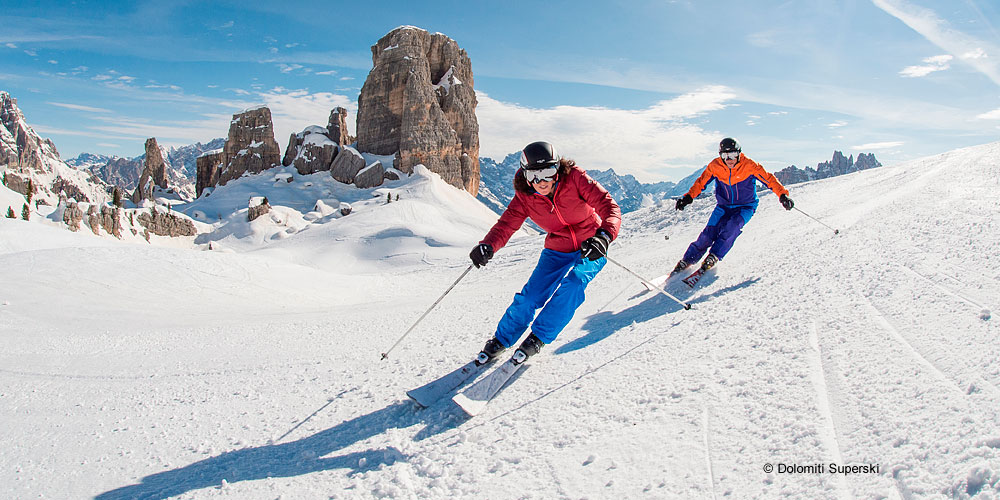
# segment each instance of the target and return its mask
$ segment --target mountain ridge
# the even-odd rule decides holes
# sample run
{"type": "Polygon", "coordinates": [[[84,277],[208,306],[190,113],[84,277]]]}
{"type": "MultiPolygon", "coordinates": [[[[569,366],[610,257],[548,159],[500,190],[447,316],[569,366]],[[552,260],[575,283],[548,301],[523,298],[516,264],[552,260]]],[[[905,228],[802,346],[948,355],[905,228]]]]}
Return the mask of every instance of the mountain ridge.
{"type": "MultiPolygon", "coordinates": [[[[700,167],[676,183],[668,181],[644,184],[630,174],[620,175],[611,168],[604,170],[587,170],[588,174],[606,188],[619,205],[624,213],[632,212],[642,207],[653,206],[668,200],[682,196],[689,190],[704,168],[700,167]]],[[[477,198],[495,212],[501,214],[515,194],[511,179],[519,167],[519,153],[510,153],[500,162],[487,157],[480,158],[481,174],[480,193],[477,198]]],[[[883,166],[872,154],[860,153],[856,162],[853,156],[845,157],[840,150],[835,150],[831,160],[818,163],[815,169],[810,167],[802,168],[793,165],[772,173],[784,186],[827,178],[883,166]]],[[[707,186],[703,194],[714,194],[714,183],[707,186]]]]}

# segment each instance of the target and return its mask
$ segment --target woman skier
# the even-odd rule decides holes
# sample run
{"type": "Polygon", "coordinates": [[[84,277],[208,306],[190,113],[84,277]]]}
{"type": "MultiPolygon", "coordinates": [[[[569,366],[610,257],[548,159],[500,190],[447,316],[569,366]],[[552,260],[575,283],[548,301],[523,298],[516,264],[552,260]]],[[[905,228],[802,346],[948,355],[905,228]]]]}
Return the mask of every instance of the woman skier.
{"type": "Polygon", "coordinates": [[[703,273],[711,268],[727,254],[742,231],[743,227],[754,214],[759,202],[756,191],[756,180],[761,181],[778,196],[781,204],[786,210],[791,210],[794,205],[785,187],[759,164],[741,153],[741,147],[734,138],[725,138],[719,144],[719,156],[710,162],[687,193],[676,202],[676,210],[682,210],[701,193],[710,181],[714,180],[717,204],[706,226],[697,239],[691,243],[683,257],[670,274],[672,276],[687,268],[709,251],[700,268],[703,273]]]}
{"type": "Polygon", "coordinates": [[[530,325],[532,331],[515,352],[514,359],[517,365],[536,353],[546,344],[551,343],[571,319],[584,300],[584,291],[587,285],[605,265],[608,245],[617,237],[621,222],[620,208],[607,191],[572,160],[559,157],[551,144],[541,141],[528,144],[522,151],[519,169],[514,176],[515,195],[499,219],[483,239],[469,254],[475,267],[484,266],[508,241],[528,217],[547,232],[543,250],[535,268],[521,292],[517,293],[498,324],[494,335],[478,355],[477,364],[485,364],[516,342],[530,325]]]}

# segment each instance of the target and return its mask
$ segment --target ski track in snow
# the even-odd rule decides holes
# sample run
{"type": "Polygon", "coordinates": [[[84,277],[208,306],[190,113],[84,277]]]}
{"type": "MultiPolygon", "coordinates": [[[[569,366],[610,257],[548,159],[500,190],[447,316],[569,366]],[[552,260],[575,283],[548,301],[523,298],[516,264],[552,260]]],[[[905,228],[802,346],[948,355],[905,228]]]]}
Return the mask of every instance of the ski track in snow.
{"type": "MultiPolygon", "coordinates": [[[[824,358],[820,343],[817,325],[812,321],[810,331],[809,341],[815,355],[813,361],[811,377],[816,391],[818,408],[821,414],[823,422],[818,430],[822,441],[829,454],[829,458],[835,463],[844,463],[837,435],[837,428],[831,404],[831,393],[828,388],[826,377],[826,372],[830,371],[830,367],[824,365],[824,358]]],[[[837,498],[852,498],[843,477],[837,477],[837,498]]]]}
{"type": "MultiPolygon", "coordinates": [[[[402,182],[403,202],[355,202],[356,214],[285,238],[262,249],[232,238],[219,241],[245,253],[196,252],[150,245],[120,245],[85,236],[38,232],[34,223],[0,222],[0,236],[18,245],[0,256],[0,418],[7,424],[0,445],[0,498],[138,498],[581,498],[984,499],[1000,497],[1000,353],[995,320],[982,313],[1000,304],[999,143],[790,187],[798,207],[841,231],[837,235],[762,193],[760,208],[729,255],[692,290],[672,279],[663,289],[695,306],[687,311],[610,263],[587,289],[587,300],[559,338],[540,352],[477,418],[469,418],[448,399],[420,410],[404,392],[454,369],[478,352],[538,258],[542,236],[516,238],[484,269],[472,270],[383,362],[378,359],[468,265],[467,252],[484,228],[457,216],[425,228],[428,211],[402,182]],[[879,464],[875,474],[765,473],[764,464],[829,464],[879,464]],[[24,249],[24,238],[37,238],[39,250],[24,249]]],[[[701,230],[715,202],[702,197],[681,213],[668,204],[625,214],[621,236],[609,248],[616,260],[647,279],[666,273],[701,230]]],[[[430,183],[424,195],[447,206],[464,203],[452,187],[430,183]]],[[[284,227],[254,227],[261,235],[284,227]]]]}
{"type": "Polygon", "coordinates": [[[713,500],[718,498],[715,492],[715,477],[712,462],[711,453],[712,449],[710,439],[710,411],[707,405],[702,410],[703,417],[702,420],[702,432],[706,470],[706,474],[713,500]]]}

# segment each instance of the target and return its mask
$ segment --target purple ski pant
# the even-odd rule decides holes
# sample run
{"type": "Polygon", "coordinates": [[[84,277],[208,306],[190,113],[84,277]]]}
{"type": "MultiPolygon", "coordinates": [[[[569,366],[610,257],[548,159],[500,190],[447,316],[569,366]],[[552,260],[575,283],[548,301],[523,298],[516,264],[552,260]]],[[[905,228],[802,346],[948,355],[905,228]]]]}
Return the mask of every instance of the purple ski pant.
{"type": "Polygon", "coordinates": [[[698,262],[705,253],[709,251],[721,260],[732,247],[737,237],[741,234],[743,226],[753,217],[757,204],[725,207],[717,206],[711,216],[708,223],[697,239],[690,244],[682,260],[692,264],[698,262]]]}

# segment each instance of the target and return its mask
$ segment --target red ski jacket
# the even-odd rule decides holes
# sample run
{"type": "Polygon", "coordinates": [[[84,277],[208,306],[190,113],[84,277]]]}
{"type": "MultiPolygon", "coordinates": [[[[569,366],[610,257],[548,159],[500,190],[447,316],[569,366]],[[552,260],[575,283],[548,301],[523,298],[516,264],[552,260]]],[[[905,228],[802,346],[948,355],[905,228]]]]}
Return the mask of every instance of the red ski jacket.
{"type": "MultiPolygon", "coordinates": [[[[593,236],[599,228],[605,230],[613,240],[617,237],[621,222],[621,210],[607,190],[587,175],[583,169],[575,165],[560,169],[559,179],[555,187],[552,198],[539,194],[531,189],[530,193],[520,189],[515,189],[515,196],[499,219],[480,243],[490,244],[496,252],[503,247],[528,217],[548,233],[545,242],[545,248],[566,253],[580,250],[583,241],[593,236]]],[[[515,188],[518,187],[517,179],[524,176],[519,169],[515,174],[515,188]]]]}

